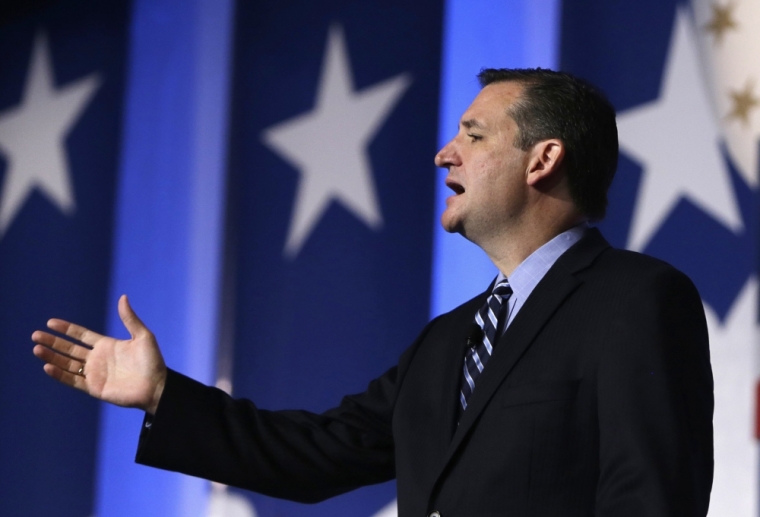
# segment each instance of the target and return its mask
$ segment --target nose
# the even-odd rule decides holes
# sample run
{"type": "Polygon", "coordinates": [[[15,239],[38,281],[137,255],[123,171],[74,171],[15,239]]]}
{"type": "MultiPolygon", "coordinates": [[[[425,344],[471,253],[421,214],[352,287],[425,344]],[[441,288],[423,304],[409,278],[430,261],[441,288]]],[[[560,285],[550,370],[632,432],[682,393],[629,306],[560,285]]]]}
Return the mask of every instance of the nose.
{"type": "Polygon", "coordinates": [[[443,168],[447,168],[461,164],[461,160],[455,146],[455,141],[451,140],[442,148],[437,153],[434,160],[437,167],[443,168]]]}

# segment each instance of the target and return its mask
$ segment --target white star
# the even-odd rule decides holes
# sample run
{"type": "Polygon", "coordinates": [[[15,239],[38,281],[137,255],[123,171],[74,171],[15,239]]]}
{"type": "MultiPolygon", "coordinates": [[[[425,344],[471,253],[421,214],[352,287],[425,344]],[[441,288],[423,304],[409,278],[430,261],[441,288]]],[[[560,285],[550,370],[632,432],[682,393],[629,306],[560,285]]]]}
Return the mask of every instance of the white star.
{"type": "Polygon", "coordinates": [[[0,198],[0,238],[6,232],[33,189],[37,188],[66,215],[73,213],[76,205],[65,153],[65,138],[99,85],[99,78],[94,74],[57,89],[54,84],[52,64],[45,35],[40,33],[36,38],[21,104],[0,114],[0,150],[5,156],[8,164],[0,198]]]}
{"type": "Polygon", "coordinates": [[[397,500],[393,500],[373,515],[373,517],[398,517],[397,500]]]}
{"type": "Polygon", "coordinates": [[[285,256],[295,257],[317,223],[333,200],[339,201],[358,218],[371,228],[377,230],[382,226],[383,220],[373,180],[367,146],[411,81],[409,74],[403,74],[358,92],[354,92],[348,56],[342,30],[336,25],[330,29],[315,106],[312,111],[273,126],[264,131],[262,140],[300,170],[301,175],[284,252],[285,256]]]}
{"type": "Polygon", "coordinates": [[[738,232],[744,227],[725,162],[720,152],[720,134],[698,64],[695,35],[691,20],[685,9],[679,7],[666,63],[660,96],[656,101],[631,109],[619,116],[618,125],[621,149],[642,164],[643,174],[631,225],[628,247],[634,250],[643,250],[681,198],[686,198],[733,231],[738,232]]]}
{"type": "Polygon", "coordinates": [[[208,517],[257,517],[258,515],[252,502],[242,495],[229,491],[225,485],[218,485],[214,482],[209,498],[208,510],[205,515],[208,517]]]}

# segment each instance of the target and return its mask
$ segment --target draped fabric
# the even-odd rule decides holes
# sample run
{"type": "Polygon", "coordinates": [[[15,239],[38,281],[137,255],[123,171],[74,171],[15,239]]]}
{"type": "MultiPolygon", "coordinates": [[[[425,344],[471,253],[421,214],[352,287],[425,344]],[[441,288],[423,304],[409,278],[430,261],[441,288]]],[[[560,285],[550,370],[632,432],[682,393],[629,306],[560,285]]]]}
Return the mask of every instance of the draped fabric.
{"type": "Polygon", "coordinates": [[[4,20],[0,28],[0,246],[0,361],[3,365],[0,390],[0,515],[53,515],[83,517],[93,512],[99,407],[96,401],[52,381],[42,373],[41,363],[31,355],[30,332],[43,326],[50,317],[67,318],[97,329],[104,330],[111,261],[114,204],[119,152],[130,3],[123,1],[86,5],[82,2],[64,1],[44,10],[30,8],[4,20]]]}
{"type": "Polygon", "coordinates": [[[709,515],[757,516],[757,446],[754,436],[757,329],[757,218],[758,196],[757,139],[760,118],[754,81],[758,68],[751,56],[759,46],[760,11],[753,2],[682,2],[653,0],[617,2],[566,2],[562,11],[561,68],[585,77],[602,88],[617,109],[621,155],[617,175],[611,189],[608,216],[599,226],[614,245],[633,249],[664,259],[690,275],[703,298],[709,326],[715,385],[715,475],[709,515]]]}

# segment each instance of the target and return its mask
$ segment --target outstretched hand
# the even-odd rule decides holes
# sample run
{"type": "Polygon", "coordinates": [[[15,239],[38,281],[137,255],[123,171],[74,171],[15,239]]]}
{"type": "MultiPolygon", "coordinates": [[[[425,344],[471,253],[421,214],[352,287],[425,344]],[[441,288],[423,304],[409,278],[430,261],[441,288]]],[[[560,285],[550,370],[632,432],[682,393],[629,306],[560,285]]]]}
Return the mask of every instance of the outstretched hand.
{"type": "Polygon", "coordinates": [[[83,391],[96,398],[121,406],[139,408],[153,414],[157,407],[166,381],[166,367],[154,336],[133,311],[126,296],[122,295],[118,303],[118,311],[122,321],[132,337],[128,340],[120,340],[99,334],[80,326],[58,319],[50,319],[46,325],[52,330],[82,343],[87,346],[41,331],[34,331],[32,339],[36,344],[33,349],[34,355],[45,361],[44,372],[63,383],[83,391]]]}

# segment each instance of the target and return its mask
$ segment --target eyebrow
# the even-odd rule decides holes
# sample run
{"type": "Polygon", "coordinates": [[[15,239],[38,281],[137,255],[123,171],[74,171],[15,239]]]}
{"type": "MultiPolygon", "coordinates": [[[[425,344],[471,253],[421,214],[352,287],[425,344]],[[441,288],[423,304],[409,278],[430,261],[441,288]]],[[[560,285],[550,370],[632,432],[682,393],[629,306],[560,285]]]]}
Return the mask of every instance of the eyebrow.
{"type": "Polygon", "coordinates": [[[467,129],[474,128],[481,130],[484,130],[485,128],[481,123],[474,119],[466,119],[468,120],[463,120],[459,123],[467,129]]]}

